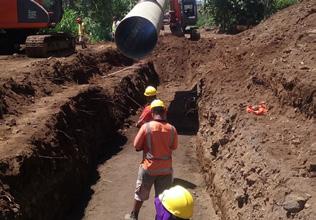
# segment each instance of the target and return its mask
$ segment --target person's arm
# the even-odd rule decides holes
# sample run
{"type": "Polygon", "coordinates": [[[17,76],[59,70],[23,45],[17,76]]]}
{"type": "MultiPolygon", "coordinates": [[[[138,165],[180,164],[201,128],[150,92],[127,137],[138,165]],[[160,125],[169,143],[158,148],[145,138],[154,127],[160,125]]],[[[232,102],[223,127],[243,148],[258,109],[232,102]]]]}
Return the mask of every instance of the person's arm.
{"type": "Polygon", "coordinates": [[[143,124],[147,122],[148,118],[150,118],[151,114],[151,112],[150,108],[146,107],[145,107],[141,114],[137,123],[136,124],[136,125],[138,128],[142,126],[143,124]]]}
{"type": "Polygon", "coordinates": [[[173,143],[171,147],[171,150],[173,150],[177,149],[178,145],[178,136],[177,131],[175,127],[173,127],[174,133],[174,139],[173,143]]]}
{"type": "Polygon", "coordinates": [[[138,132],[134,140],[134,146],[137,152],[138,151],[142,151],[144,148],[146,133],[145,126],[142,126],[138,132]]]}

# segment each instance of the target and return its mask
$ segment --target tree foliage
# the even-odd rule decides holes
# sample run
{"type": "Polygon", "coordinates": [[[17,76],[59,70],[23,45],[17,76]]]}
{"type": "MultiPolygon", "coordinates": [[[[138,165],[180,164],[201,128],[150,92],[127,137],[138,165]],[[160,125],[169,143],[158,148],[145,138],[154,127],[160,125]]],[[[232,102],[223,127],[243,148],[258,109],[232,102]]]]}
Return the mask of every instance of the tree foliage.
{"type": "Polygon", "coordinates": [[[138,0],[64,0],[64,15],[62,20],[56,27],[56,31],[63,31],[71,33],[76,34],[78,29],[77,25],[75,21],[76,17],[80,16],[83,20],[86,25],[86,29],[92,41],[98,41],[108,39],[110,35],[112,22],[114,16],[120,19],[122,19],[138,0]]]}
{"type": "Polygon", "coordinates": [[[285,8],[294,4],[298,3],[298,0],[276,0],[274,3],[274,11],[277,11],[285,8]]]}
{"type": "Polygon", "coordinates": [[[74,22],[79,15],[78,15],[77,11],[70,9],[68,9],[64,11],[64,15],[62,21],[63,22],[58,23],[55,29],[58,32],[65,32],[70,33],[74,35],[77,33],[77,27],[78,26],[74,25],[74,22]]]}
{"type": "Polygon", "coordinates": [[[296,0],[204,0],[203,13],[213,18],[215,24],[219,26],[220,31],[228,33],[235,33],[238,25],[242,25],[247,26],[258,24],[261,20],[269,16],[274,12],[297,2],[296,0]]]}

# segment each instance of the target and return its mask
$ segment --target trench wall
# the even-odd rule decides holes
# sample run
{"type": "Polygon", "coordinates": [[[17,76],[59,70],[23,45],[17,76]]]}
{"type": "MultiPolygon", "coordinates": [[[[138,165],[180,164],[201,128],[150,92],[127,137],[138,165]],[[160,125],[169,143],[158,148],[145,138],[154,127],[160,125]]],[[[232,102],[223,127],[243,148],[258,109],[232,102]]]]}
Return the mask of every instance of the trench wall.
{"type": "Polygon", "coordinates": [[[66,214],[80,199],[83,193],[89,185],[91,174],[95,173],[96,165],[100,160],[104,160],[121,149],[112,147],[119,134],[118,130],[129,123],[125,120],[130,115],[135,113],[139,107],[135,102],[142,104],[145,100],[143,94],[145,87],[149,84],[157,85],[158,79],[152,64],[145,64],[131,70],[124,71],[112,77],[99,80],[89,86],[85,87],[74,96],[70,98],[61,105],[58,112],[48,116],[43,126],[28,138],[28,143],[24,143],[26,150],[17,155],[0,159],[0,187],[1,191],[0,202],[1,207],[0,219],[62,219],[66,214]]]}

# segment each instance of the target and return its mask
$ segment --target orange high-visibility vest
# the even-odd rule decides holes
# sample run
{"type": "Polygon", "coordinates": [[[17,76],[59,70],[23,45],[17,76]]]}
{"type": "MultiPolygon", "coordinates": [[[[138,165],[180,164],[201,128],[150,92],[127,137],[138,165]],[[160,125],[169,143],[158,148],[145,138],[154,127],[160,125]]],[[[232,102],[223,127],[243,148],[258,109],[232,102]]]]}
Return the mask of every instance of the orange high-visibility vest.
{"type": "Polygon", "coordinates": [[[134,143],[135,149],[143,149],[143,158],[142,165],[144,169],[148,172],[148,174],[153,176],[170,174],[173,172],[172,167],[172,150],[175,150],[177,147],[177,134],[176,130],[173,126],[166,122],[155,121],[151,121],[144,124],[141,128],[138,135],[136,137],[134,143]]]}

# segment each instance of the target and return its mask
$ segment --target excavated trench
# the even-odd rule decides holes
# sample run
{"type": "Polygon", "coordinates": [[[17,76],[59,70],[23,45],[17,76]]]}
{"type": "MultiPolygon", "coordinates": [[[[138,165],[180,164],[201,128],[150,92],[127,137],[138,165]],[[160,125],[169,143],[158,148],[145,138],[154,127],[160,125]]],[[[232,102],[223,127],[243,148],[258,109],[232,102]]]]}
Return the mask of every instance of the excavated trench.
{"type": "MultiPolygon", "coordinates": [[[[42,104],[50,112],[40,111],[42,118],[46,118],[42,124],[33,124],[38,109],[36,105],[27,115],[30,120],[22,120],[27,126],[21,130],[36,129],[26,140],[18,128],[13,130],[14,135],[23,140],[15,143],[0,141],[3,146],[12,148],[0,161],[0,219],[61,219],[77,211],[78,219],[83,216],[83,210],[91,196],[90,186],[98,180],[99,176],[96,166],[121,150],[121,146],[126,140],[120,129],[129,126],[130,122],[125,120],[140,107],[135,103],[144,103],[142,92],[147,84],[158,84],[158,72],[164,94],[171,95],[168,116],[170,122],[176,126],[180,134],[196,136],[193,145],[204,177],[207,193],[211,195],[216,213],[222,219],[286,219],[287,212],[283,205],[289,196],[296,196],[299,202],[303,199],[307,205],[297,215],[297,219],[314,219],[315,189],[314,171],[315,145],[314,132],[315,102],[314,57],[312,48],[314,40],[294,37],[292,33],[300,33],[314,27],[315,5],[304,0],[312,7],[303,6],[295,13],[288,11],[248,32],[235,37],[210,37],[194,43],[167,35],[161,39],[157,48],[149,58],[155,64],[135,64],[129,68],[133,61],[123,59],[119,56],[112,60],[113,53],[106,55],[78,55],[75,62],[66,63],[52,61],[38,64],[46,67],[35,74],[29,74],[16,84],[8,79],[0,90],[0,117],[6,118],[8,114],[23,116],[24,111],[14,106],[24,100],[22,106],[29,106],[41,95],[47,95],[42,104]],[[258,117],[245,111],[247,106],[263,100],[268,104],[268,115],[258,117]],[[296,22],[310,17],[310,26],[296,22]],[[289,21],[285,26],[298,28],[282,30],[285,18],[289,21]],[[273,26],[276,34],[263,34],[273,26]],[[304,40],[298,46],[309,53],[299,52],[296,43],[304,40]],[[280,49],[276,50],[275,43],[281,42],[280,36],[283,42],[280,49]],[[301,77],[299,82],[296,76],[302,73],[301,77]],[[20,145],[25,149],[21,154],[20,145]],[[109,75],[119,70],[119,74],[109,75]],[[197,82],[195,87],[190,87],[197,82]]],[[[10,124],[19,126],[20,121],[11,120],[10,124]]]]}
{"type": "MultiPolygon", "coordinates": [[[[36,112],[43,112],[43,122],[33,126],[33,122],[28,122],[26,126],[31,126],[35,132],[27,133],[28,128],[21,128],[16,137],[12,142],[8,136],[7,147],[13,149],[0,161],[0,205],[1,209],[0,219],[62,219],[70,213],[72,208],[86,195],[91,184],[99,178],[96,169],[97,164],[103,162],[121,150],[120,146],[127,140],[119,130],[129,125],[128,117],[136,112],[140,104],[144,103],[143,91],[148,84],[155,85],[159,83],[158,77],[152,64],[136,64],[131,68],[121,69],[119,74],[102,77],[94,77],[90,84],[84,84],[90,76],[82,76],[90,72],[83,71],[79,78],[82,85],[77,85],[68,88],[61,92],[60,99],[56,97],[59,93],[44,98],[43,110],[36,105],[29,118],[35,117],[36,112]],[[14,146],[18,144],[17,139],[26,147],[21,153],[14,146]]],[[[64,65],[60,65],[65,72],[59,72],[60,75],[67,77],[68,73],[64,65]]],[[[97,68],[91,66],[92,69],[100,70],[106,66],[99,62],[97,68]]],[[[24,88],[12,86],[12,90],[19,92],[24,88]]],[[[129,65],[131,64],[129,60],[123,60],[122,62],[129,65]]],[[[69,73],[75,79],[77,75],[69,73]]],[[[6,113],[6,109],[2,108],[3,113],[6,113]]],[[[19,118],[15,124],[20,124],[19,118]]]]}

